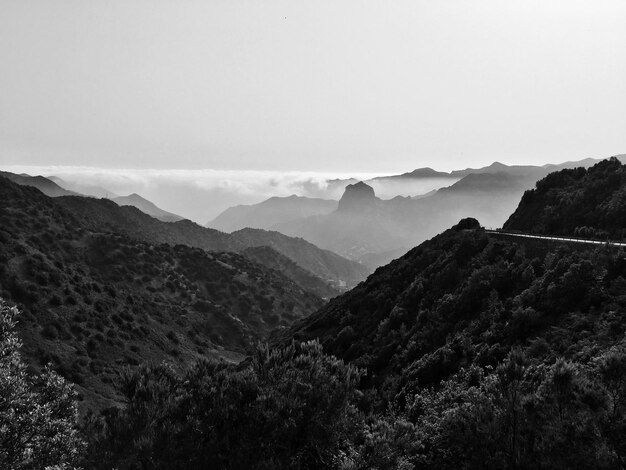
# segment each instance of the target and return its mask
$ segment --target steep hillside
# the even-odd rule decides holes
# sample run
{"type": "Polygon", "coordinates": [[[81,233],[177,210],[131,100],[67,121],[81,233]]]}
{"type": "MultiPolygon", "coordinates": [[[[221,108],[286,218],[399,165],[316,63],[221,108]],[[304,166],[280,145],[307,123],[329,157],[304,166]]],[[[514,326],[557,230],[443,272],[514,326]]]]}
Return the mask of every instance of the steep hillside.
{"type": "Polygon", "coordinates": [[[133,206],[119,206],[110,200],[79,197],[55,198],[56,203],[62,206],[80,220],[84,226],[97,231],[107,231],[124,234],[132,238],[150,243],[167,243],[173,245],[181,244],[213,251],[227,251],[240,252],[249,247],[269,246],[279,253],[290,258],[303,268],[318,276],[324,281],[352,286],[364,279],[369,271],[364,266],[319,248],[306,241],[285,236],[275,232],[268,232],[261,230],[245,231],[238,235],[233,235],[203,227],[188,220],[166,223],[149,216],[133,206]]]}
{"type": "MultiPolygon", "coordinates": [[[[321,307],[322,301],[276,271],[264,267],[234,253],[209,253],[199,248],[137,241],[129,236],[99,229],[92,220],[79,217],[61,204],[31,187],[16,185],[2,178],[0,186],[0,296],[18,304],[23,313],[20,319],[19,332],[24,344],[23,352],[31,363],[42,365],[50,361],[63,375],[79,385],[89,406],[100,406],[120,399],[114,386],[121,366],[148,361],[168,360],[180,365],[202,357],[221,357],[235,362],[257,341],[261,340],[274,328],[287,325],[321,307]]],[[[90,200],[105,208],[116,207],[118,215],[128,213],[111,202],[90,200]]],[[[80,202],[89,200],[84,198],[70,198],[80,202]]]]}
{"type": "Polygon", "coordinates": [[[244,229],[231,233],[232,239],[237,246],[251,247],[262,246],[267,246],[282,254],[326,282],[341,290],[353,287],[366,278],[371,271],[363,265],[344,258],[331,251],[321,249],[306,240],[290,237],[278,232],[255,229],[244,229]]]}
{"type": "Polygon", "coordinates": [[[527,251],[524,245],[491,237],[478,228],[476,221],[466,220],[463,224],[447,231],[413,249],[401,258],[378,270],[357,288],[337,298],[292,329],[292,334],[299,340],[319,338],[327,351],[368,370],[371,385],[384,385],[387,399],[439,383],[464,367],[498,365],[514,346],[520,346],[531,357],[549,361],[561,356],[574,360],[585,361],[596,352],[621,342],[626,328],[626,320],[618,313],[626,307],[626,264],[623,251],[612,248],[597,251],[576,247],[554,245],[553,250],[527,251]]]}
{"type": "Polygon", "coordinates": [[[128,196],[120,196],[112,198],[115,203],[121,206],[132,206],[153,217],[164,222],[174,222],[183,220],[183,217],[177,215],[166,211],[158,207],[153,203],[135,193],[128,196]]]}
{"type": "Polygon", "coordinates": [[[146,366],[124,379],[127,408],[108,411],[102,418],[105,432],[95,435],[88,464],[97,468],[132,468],[148,460],[158,468],[389,469],[477,469],[484,470],[615,469],[624,468],[626,419],[626,318],[626,258],[623,251],[610,246],[594,251],[578,244],[516,243],[485,233],[474,218],[465,220],[376,272],[356,288],[334,300],[291,330],[283,330],[275,336],[276,349],[261,348],[239,367],[202,362],[177,375],[164,366],[146,366]]]}
{"type": "Polygon", "coordinates": [[[241,252],[245,257],[262,265],[269,268],[274,269],[291,279],[306,290],[314,294],[323,299],[328,299],[339,295],[345,288],[340,286],[334,287],[329,283],[324,281],[309,271],[302,268],[289,258],[277,252],[268,246],[248,247],[241,252]]]}
{"type": "Polygon", "coordinates": [[[563,170],[549,175],[537,183],[536,188],[528,191],[524,194],[518,207],[503,226],[504,229],[525,231],[535,233],[561,235],[579,235],[585,237],[622,239],[626,238],[626,167],[616,157],[599,163],[588,169],[580,168],[563,170]]]}
{"type": "Polygon", "coordinates": [[[62,196],[77,195],[77,193],[63,188],[55,182],[42,176],[19,175],[13,173],[0,171],[0,177],[4,177],[17,184],[35,187],[45,194],[50,197],[57,197],[62,196]]]}

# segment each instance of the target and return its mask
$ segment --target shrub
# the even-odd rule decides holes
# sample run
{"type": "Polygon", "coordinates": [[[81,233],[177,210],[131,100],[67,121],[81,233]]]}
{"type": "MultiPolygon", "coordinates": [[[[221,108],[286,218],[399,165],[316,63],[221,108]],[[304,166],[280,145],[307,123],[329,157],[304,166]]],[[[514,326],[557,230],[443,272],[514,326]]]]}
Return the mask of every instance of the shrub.
{"type": "Polygon", "coordinates": [[[27,366],[22,361],[19,351],[21,344],[14,332],[17,309],[8,307],[4,301],[0,298],[0,468],[27,469],[42,468],[58,465],[62,467],[73,464],[81,455],[84,445],[77,428],[78,414],[76,403],[77,396],[72,386],[68,384],[48,367],[42,375],[31,376],[26,373],[27,366]]]}

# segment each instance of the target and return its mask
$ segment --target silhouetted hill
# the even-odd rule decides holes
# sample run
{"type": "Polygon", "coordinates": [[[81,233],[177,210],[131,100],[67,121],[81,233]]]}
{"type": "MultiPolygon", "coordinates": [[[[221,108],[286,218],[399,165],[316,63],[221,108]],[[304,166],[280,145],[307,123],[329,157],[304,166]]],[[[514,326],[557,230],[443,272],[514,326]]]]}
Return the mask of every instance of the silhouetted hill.
{"type": "Polygon", "coordinates": [[[42,176],[32,176],[23,174],[21,175],[0,171],[0,176],[6,178],[19,185],[23,185],[35,187],[49,197],[55,197],[73,195],[77,195],[77,193],[65,189],[49,179],[42,176]]]}
{"type": "Polygon", "coordinates": [[[245,228],[254,228],[269,229],[277,224],[315,215],[326,214],[334,211],[337,207],[337,201],[324,199],[301,197],[293,195],[288,197],[273,197],[255,205],[240,205],[227,209],[214,219],[206,224],[206,226],[227,232],[231,232],[245,228]]]}
{"type": "Polygon", "coordinates": [[[567,169],[550,174],[536,183],[536,188],[525,192],[518,207],[502,227],[507,230],[517,230],[535,233],[561,235],[579,235],[585,237],[624,239],[626,235],[626,167],[616,157],[601,162],[588,169],[583,168],[567,169]]]}
{"type": "MultiPolygon", "coordinates": [[[[107,231],[124,234],[132,238],[151,243],[183,244],[208,250],[240,252],[246,248],[265,245],[270,246],[278,252],[290,258],[303,268],[320,277],[337,285],[343,284],[353,286],[365,277],[369,271],[363,266],[334,254],[330,254],[303,240],[294,239],[275,232],[253,231],[244,236],[234,236],[212,229],[206,228],[188,220],[166,223],[158,220],[133,206],[119,206],[112,200],[73,196],[57,198],[56,202],[80,219],[84,226],[97,231],[107,231]]],[[[23,178],[19,177],[23,184],[33,186],[33,177],[23,178]]],[[[55,184],[46,179],[41,178],[55,186],[55,184]]],[[[68,193],[63,191],[60,195],[68,193]]]]}
{"type": "Polygon", "coordinates": [[[103,188],[96,186],[76,184],[71,184],[57,177],[46,178],[41,176],[18,175],[6,172],[0,172],[0,175],[5,177],[17,184],[35,187],[41,191],[46,195],[51,197],[72,196],[83,196],[109,199],[121,206],[134,206],[146,214],[165,222],[171,222],[183,220],[183,218],[175,214],[170,213],[159,208],[155,204],[136,194],[132,194],[128,196],[119,196],[103,188]]]}
{"type": "Polygon", "coordinates": [[[165,211],[146,199],[135,193],[128,196],[120,196],[110,199],[120,206],[132,206],[137,208],[147,214],[164,222],[176,222],[184,219],[184,218],[175,214],[165,211]]]}
{"type": "MultiPolygon", "coordinates": [[[[119,399],[114,386],[122,366],[166,360],[181,365],[202,357],[219,357],[232,361],[239,360],[255,342],[263,339],[271,329],[290,324],[321,306],[322,301],[277,271],[266,268],[239,254],[208,252],[200,248],[154,242],[107,230],[111,214],[119,216],[111,228],[123,227],[126,218],[149,217],[134,208],[121,208],[110,201],[76,197],[51,199],[35,188],[17,185],[0,177],[0,296],[18,304],[23,313],[20,319],[19,332],[24,344],[23,352],[32,363],[43,365],[51,361],[54,367],[79,386],[90,405],[99,406],[119,399]],[[102,209],[100,220],[80,213],[85,207],[102,209]]],[[[173,225],[154,221],[162,226],[173,225]]],[[[152,229],[144,225],[147,234],[152,229]]]]}

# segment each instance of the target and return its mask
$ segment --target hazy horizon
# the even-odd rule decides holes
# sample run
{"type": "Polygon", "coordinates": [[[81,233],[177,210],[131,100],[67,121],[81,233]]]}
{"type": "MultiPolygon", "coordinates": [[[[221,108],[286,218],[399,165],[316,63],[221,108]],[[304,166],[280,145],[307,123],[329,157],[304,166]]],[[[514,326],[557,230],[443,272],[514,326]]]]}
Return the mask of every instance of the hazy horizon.
{"type": "MultiPolygon", "coordinates": [[[[339,199],[343,191],[342,186],[329,187],[329,181],[335,179],[345,180],[350,179],[363,180],[413,171],[419,167],[407,168],[399,172],[348,172],[264,171],[251,170],[245,171],[205,169],[198,170],[176,169],[121,169],[80,166],[0,165],[0,170],[19,174],[23,173],[33,176],[58,177],[69,183],[100,187],[120,196],[136,193],[154,203],[162,209],[169,211],[204,225],[229,207],[244,204],[255,204],[272,197],[286,197],[294,194],[299,196],[330,199],[339,199]]],[[[452,184],[457,180],[431,179],[416,183],[392,185],[388,192],[380,191],[380,187],[375,188],[377,195],[385,200],[398,196],[416,196],[452,184]]],[[[611,155],[567,159],[567,161],[578,161],[587,158],[607,158],[611,155]]],[[[560,164],[566,161],[550,160],[539,165],[560,164]]],[[[460,170],[470,166],[463,166],[455,169],[460,170]]]]}

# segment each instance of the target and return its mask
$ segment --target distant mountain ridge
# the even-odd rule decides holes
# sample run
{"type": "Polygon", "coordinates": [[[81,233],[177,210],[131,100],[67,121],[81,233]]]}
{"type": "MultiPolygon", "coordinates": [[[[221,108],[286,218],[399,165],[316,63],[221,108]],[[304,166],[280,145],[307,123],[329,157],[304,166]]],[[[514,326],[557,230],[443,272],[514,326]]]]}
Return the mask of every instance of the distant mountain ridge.
{"type": "Polygon", "coordinates": [[[50,197],[55,197],[76,195],[80,195],[74,191],[70,191],[62,187],[55,182],[42,176],[32,176],[24,174],[20,174],[20,175],[8,172],[0,171],[0,175],[19,185],[25,185],[34,187],[50,197]]]}
{"type": "MultiPolygon", "coordinates": [[[[66,198],[56,200],[82,220],[84,224],[94,230],[107,230],[118,233],[122,233],[133,238],[151,243],[182,244],[213,251],[226,251],[241,252],[247,248],[265,245],[286,256],[313,275],[341,290],[355,285],[366,277],[370,270],[362,265],[325,250],[320,249],[307,241],[294,239],[275,232],[252,231],[231,235],[212,229],[202,227],[186,219],[167,223],[150,216],[134,206],[119,206],[113,200],[74,196],[66,198]]],[[[26,179],[22,184],[31,185],[33,179],[26,179]]]]}
{"type": "Polygon", "coordinates": [[[315,215],[328,214],[337,208],[337,202],[333,200],[303,197],[292,195],[287,197],[273,197],[255,205],[241,205],[229,208],[214,219],[206,224],[206,226],[227,232],[232,232],[246,227],[268,229],[277,224],[315,215]]]}
{"type": "Polygon", "coordinates": [[[126,196],[122,196],[111,198],[112,201],[121,206],[132,206],[153,217],[165,222],[174,222],[184,220],[184,218],[175,214],[162,210],[153,203],[135,193],[126,196]]]}
{"type": "Polygon", "coordinates": [[[515,208],[524,190],[532,188],[537,181],[552,171],[579,166],[588,166],[599,161],[592,159],[540,166],[526,165],[506,165],[499,162],[480,168],[442,172],[429,168],[420,168],[402,174],[378,177],[360,182],[372,190],[378,202],[369,204],[362,198],[357,198],[363,203],[360,207],[367,213],[361,213],[355,208],[350,217],[344,218],[334,213],[340,205],[344,205],[353,194],[345,189],[360,183],[354,179],[328,181],[328,190],[331,194],[341,188],[343,202],[327,201],[318,206],[320,200],[302,197],[270,198],[258,204],[227,209],[208,225],[234,230],[246,227],[270,229],[305,239],[317,245],[358,261],[368,262],[371,269],[391,260],[388,256],[399,253],[434,235],[466,215],[477,217],[487,226],[500,227],[515,208]],[[379,195],[380,188],[384,191],[397,192],[387,199],[379,195]]]}
{"type": "Polygon", "coordinates": [[[82,195],[98,198],[112,198],[119,197],[119,195],[107,189],[97,185],[85,184],[67,181],[57,176],[48,176],[47,178],[66,190],[82,195]]]}
{"type": "MultiPolygon", "coordinates": [[[[592,158],[578,162],[567,162],[559,165],[533,166],[529,165],[509,166],[496,162],[484,168],[463,170],[449,173],[460,177],[454,183],[423,196],[413,197],[395,197],[391,199],[381,199],[375,196],[372,186],[364,182],[349,184],[344,196],[352,200],[352,188],[357,184],[361,189],[360,205],[349,213],[338,211],[325,215],[320,215],[278,224],[273,228],[285,234],[304,238],[319,246],[367,264],[372,268],[386,263],[399,253],[435,235],[461,218],[468,216],[481,220],[486,226],[498,227],[503,224],[516,207],[524,191],[533,187],[536,181],[557,170],[595,162],[592,158]]],[[[433,169],[419,169],[412,173],[433,175],[433,169]]],[[[434,177],[439,177],[441,172],[435,172],[434,177]]]]}
{"type": "Polygon", "coordinates": [[[48,196],[52,197],[71,196],[79,196],[110,199],[120,206],[132,206],[153,217],[165,222],[173,222],[185,219],[175,214],[162,210],[153,203],[135,193],[125,196],[120,196],[101,187],[97,186],[69,183],[58,177],[53,176],[48,178],[42,176],[18,175],[6,172],[0,172],[0,176],[4,176],[16,183],[22,185],[34,186],[48,196]]]}

